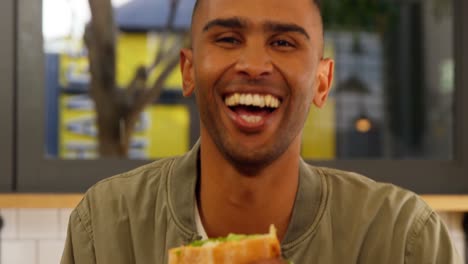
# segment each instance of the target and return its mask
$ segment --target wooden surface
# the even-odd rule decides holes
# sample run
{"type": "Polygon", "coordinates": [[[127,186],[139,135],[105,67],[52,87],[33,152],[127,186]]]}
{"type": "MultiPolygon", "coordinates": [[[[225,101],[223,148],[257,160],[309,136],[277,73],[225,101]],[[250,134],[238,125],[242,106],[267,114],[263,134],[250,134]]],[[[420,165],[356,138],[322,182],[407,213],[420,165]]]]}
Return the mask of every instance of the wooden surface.
{"type": "Polygon", "coordinates": [[[423,199],[433,208],[437,211],[444,212],[468,212],[468,195],[422,195],[423,199]]]}
{"type": "Polygon", "coordinates": [[[78,204],[81,199],[83,195],[81,194],[0,194],[0,208],[74,208],[78,204]]]}
{"type": "MultiPolygon", "coordinates": [[[[82,197],[82,194],[0,194],[0,208],[73,208],[78,204],[82,197]]],[[[468,195],[423,195],[422,198],[433,208],[437,211],[446,212],[468,212],[468,195]]]]}

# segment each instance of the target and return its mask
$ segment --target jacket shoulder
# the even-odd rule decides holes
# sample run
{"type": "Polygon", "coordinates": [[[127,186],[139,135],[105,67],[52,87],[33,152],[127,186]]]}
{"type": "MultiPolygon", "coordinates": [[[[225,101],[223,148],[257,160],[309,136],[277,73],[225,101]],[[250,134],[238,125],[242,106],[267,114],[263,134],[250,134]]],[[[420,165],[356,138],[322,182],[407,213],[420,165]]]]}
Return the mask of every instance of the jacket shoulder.
{"type": "Polygon", "coordinates": [[[398,263],[402,260],[406,263],[435,263],[434,259],[438,263],[458,263],[458,256],[449,236],[446,226],[435,211],[419,196],[413,192],[392,184],[377,182],[360,174],[328,168],[314,168],[316,172],[325,178],[330,192],[329,207],[330,220],[335,227],[345,224],[346,228],[341,233],[335,229],[335,233],[339,238],[348,237],[344,241],[353,240],[358,246],[361,256],[369,257],[371,263],[375,263],[375,260],[388,260],[384,263],[398,263]],[[347,237],[349,233],[355,236],[347,237]],[[346,219],[344,223],[341,219],[346,219]]]}
{"type": "Polygon", "coordinates": [[[138,193],[142,189],[150,187],[152,188],[156,187],[161,183],[171,170],[173,163],[176,158],[165,158],[142,166],[134,169],[102,180],[97,183],[88,190],[87,195],[91,195],[101,193],[105,193],[109,195],[118,195],[138,193]]]}
{"type": "Polygon", "coordinates": [[[122,210],[122,205],[128,206],[132,210],[155,202],[157,196],[164,192],[166,179],[170,173],[176,157],[172,157],[159,160],[123,173],[101,180],[88,189],[81,201],[75,209],[83,218],[100,210],[122,210]]]}
{"type": "Polygon", "coordinates": [[[328,189],[332,198],[330,206],[334,207],[345,208],[367,214],[376,217],[378,214],[387,215],[394,215],[396,219],[399,216],[412,217],[424,216],[426,219],[433,211],[421,197],[411,191],[389,183],[378,182],[360,174],[336,169],[318,167],[314,169],[326,179],[328,189]],[[345,206],[352,200],[353,206],[345,206]]]}
{"type": "Polygon", "coordinates": [[[366,194],[366,197],[373,194],[379,196],[385,197],[390,195],[390,198],[419,197],[413,192],[390,183],[378,182],[358,173],[323,167],[312,167],[319,174],[325,177],[329,188],[335,192],[339,192],[346,195],[366,194]]]}

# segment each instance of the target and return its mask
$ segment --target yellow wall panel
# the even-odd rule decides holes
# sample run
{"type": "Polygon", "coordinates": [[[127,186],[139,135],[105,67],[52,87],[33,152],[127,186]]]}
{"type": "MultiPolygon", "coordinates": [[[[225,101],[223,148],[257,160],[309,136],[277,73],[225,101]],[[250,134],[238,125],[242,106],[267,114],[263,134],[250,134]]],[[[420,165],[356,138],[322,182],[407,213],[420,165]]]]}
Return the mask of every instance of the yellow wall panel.
{"type": "MultiPolygon", "coordinates": [[[[132,143],[129,152],[129,157],[137,159],[151,159],[183,154],[189,150],[190,144],[190,116],[187,107],[183,105],[151,105],[141,114],[132,136],[132,143]]],[[[90,159],[98,157],[97,150],[97,129],[95,125],[95,114],[90,99],[84,96],[69,95],[61,95],[60,100],[59,143],[59,157],[67,159],[90,159]]]]}
{"type": "Polygon", "coordinates": [[[335,116],[335,102],[334,98],[329,98],[327,103],[323,108],[319,109],[314,106],[312,106],[304,127],[301,154],[304,159],[309,159],[328,160],[336,158],[336,139],[335,116]]]}
{"type": "Polygon", "coordinates": [[[189,150],[190,144],[190,116],[187,107],[180,105],[177,106],[157,105],[148,108],[148,112],[151,118],[151,125],[147,132],[146,136],[150,141],[148,151],[148,155],[152,158],[156,158],[183,154],[189,150]]]}

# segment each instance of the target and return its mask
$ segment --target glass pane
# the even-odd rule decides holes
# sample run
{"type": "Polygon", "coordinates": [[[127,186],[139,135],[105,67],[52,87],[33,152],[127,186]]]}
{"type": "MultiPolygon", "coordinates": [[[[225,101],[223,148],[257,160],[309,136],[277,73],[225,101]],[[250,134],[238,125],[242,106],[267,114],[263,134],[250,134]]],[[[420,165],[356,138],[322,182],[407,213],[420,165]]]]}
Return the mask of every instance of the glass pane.
{"type": "Polygon", "coordinates": [[[323,109],[312,109],[304,134],[303,157],[312,159],[452,159],[454,72],[453,47],[453,1],[360,1],[361,6],[352,1],[323,1],[322,11],[326,29],[326,55],[335,59],[336,64],[334,84],[327,106],[323,109]]]}
{"type": "MultiPolygon", "coordinates": [[[[88,159],[103,156],[126,156],[133,159],[150,159],[181,154],[187,151],[198,137],[196,117],[193,99],[184,99],[180,91],[181,84],[178,64],[178,47],[174,44],[181,41],[189,26],[193,1],[180,1],[174,9],[175,19],[170,23],[170,1],[124,0],[112,0],[114,21],[118,29],[115,39],[113,54],[116,58],[112,63],[112,56],[99,56],[95,58],[107,60],[102,66],[98,60],[92,61],[92,49],[100,44],[97,36],[103,33],[86,35],[86,26],[91,18],[91,11],[87,0],[71,0],[65,1],[43,0],[43,30],[46,58],[47,128],[46,149],[48,158],[77,159],[88,159]],[[92,79],[106,78],[106,71],[115,64],[115,71],[111,77],[115,85],[97,81],[94,87],[92,79]],[[85,36],[91,36],[91,44],[85,42],[85,36]],[[125,142],[127,133],[131,134],[130,142],[125,142]],[[97,108],[101,113],[101,120],[97,116],[97,108]],[[103,136],[99,137],[98,126],[103,136]],[[133,109],[143,107],[143,111],[133,109]],[[126,126],[132,127],[129,132],[126,126]]],[[[106,32],[112,31],[115,25],[107,25],[106,32]]],[[[104,10],[96,9],[100,16],[104,10]]]]}
{"type": "MultiPolygon", "coordinates": [[[[322,12],[325,23],[325,55],[336,59],[336,69],[333,89],[326,106],[321,109],[312,108],[304,129],[302,154],[305,159],[452,159],[454,70],[453,49],[453,1],[428,0],[404,1],[361,1],[359,6],[352,1],[329,0],[323,1],[322,12]]],[[[92,64],[87,60],[90,52],[84,41],[85,27],[91,16],[87,0],[43,0],[43,29],[46,58],[47,127],[46,154],[48,158],[78,159],[100,157],[98,153],[123,155],[116,145],[129,146],[126,157],[150,159],[185,153],[198,138],[198,119],[194,98],[185,99],[180,94],[181,83],[177,65],[171,65],[171,56],[163,58],[152,71],[148,70],[159,54],[169,54],[178,49],[189,26],[193,0],[180,0],[172,21],[170,0],[112,0],[117,30],[115,46],[115,97],[109,97],[109,101],[118,100],[131,87],[152,87],[158,78],[162,78],[159,95],[152,98],[142,112],[134,117],[132,125],[122,113],[110,126],[107,145],[114,146],[110,151],[98,148],[98,130],[96,124],[96,105],[90,93],[92,64]],[[136,77],[142,65],[148,78],[143,81],[136,77]],[[128,145],[117,136],[132,134],[128,145]],[[164,76],[165,67],[170,72],[164,76]]],[[[146,90],[141,90],[124,100],[128,104],[146,90]]]]}

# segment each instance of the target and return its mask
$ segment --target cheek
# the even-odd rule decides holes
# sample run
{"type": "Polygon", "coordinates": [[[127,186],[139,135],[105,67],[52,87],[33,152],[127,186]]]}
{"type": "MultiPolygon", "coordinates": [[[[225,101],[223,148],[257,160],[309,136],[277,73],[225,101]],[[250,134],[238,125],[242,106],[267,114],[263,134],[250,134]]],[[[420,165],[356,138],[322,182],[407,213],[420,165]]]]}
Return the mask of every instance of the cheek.
{"type": "Polygon", "coordinates": [[[316,63],[314,63],[312,59],[309,59],[310,55],[301,52],[296,54],[284,56],[279,56],[273,59],[275,64],[286,77],[291,84],[294,83],[295,85],[299,84],[300,86],[309,85],[310,88],[314,82],[314,78],[316,70],[316,63]]]}
{"type": "Polygon", "coordinates": [[[316,65],[310,64],[308,65],[310,66],[304,66],[301,70],[296,72],[297,78],[296,77],[297,82],[296,84],[302,94],[307,100],[311,102],[315,92],[316,74],[316,65]]]}
{"type": "Polygon", "coordinates": [[[235,63],[235,56],[228,56],[215,51],[207,52],[203,52],[197,53],[197,58],[194,60],[202,62],[195,65],[195,74],[196,82],[201,85],[205,87],[213,87],[220,79],[225,77],[225,73],[229,66],[235,63]]]}
{"type": "Polygon", "coordinates": [[[317,63],[316,63],[311,59],[306,59],[308,60],[303,60],[297,72],[297,73],[301,75],[301,82],[311,85],[314,83],[317,69],[317,63]]]}
{"type": "Polygon", "coordinates": [[[296,68],[290,67],[286,69],[282,72],[285,79],[290,87],[289,87],[293,100],[303,100],[312,101],[312,99],[314,92],[315,76],[315,72],[312,67],[303,67],[305,66],[296,68]]]}

